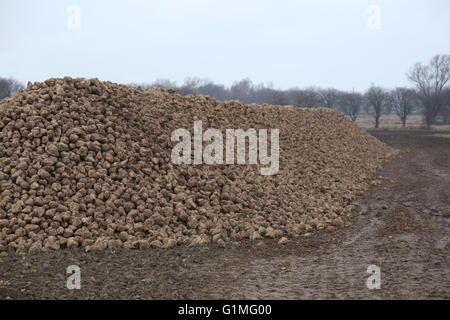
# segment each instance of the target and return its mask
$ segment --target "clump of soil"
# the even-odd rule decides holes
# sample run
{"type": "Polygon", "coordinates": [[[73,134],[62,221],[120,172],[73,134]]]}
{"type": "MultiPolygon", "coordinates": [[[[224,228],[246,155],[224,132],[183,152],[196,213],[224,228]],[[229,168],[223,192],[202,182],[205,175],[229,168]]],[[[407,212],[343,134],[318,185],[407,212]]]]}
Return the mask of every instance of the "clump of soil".
{"type": "Polygon", "coordinates": [[[180,96],[170,90],[158,89],[145,90],[96,80],[64,78],[31,84],[24,90],[0,102],[0,254],[11,250],[23,254],[83,246],[87,251],[118,247],[133,248],[157,247],[166,248],[178,245],[192,245],[213,242],[220,243],[242,239],[297,237],[312,230],[340,226],[352,208],[350,201],[373,182],[372,173],[394,155],[395,151],[360,129],[335,111],[264,105],[247,105],[234,101],[222,103],[205,96],[180,96]],[[171,154],[174,144],[170,138],[174,129],[183,128],[192,131],[194,120],[202,120],[204,128],[231,129],[280,129],[280,167],[277,175],[265,176],[260,174],[261,165],[177,165],[172,163],[171,154]]]}

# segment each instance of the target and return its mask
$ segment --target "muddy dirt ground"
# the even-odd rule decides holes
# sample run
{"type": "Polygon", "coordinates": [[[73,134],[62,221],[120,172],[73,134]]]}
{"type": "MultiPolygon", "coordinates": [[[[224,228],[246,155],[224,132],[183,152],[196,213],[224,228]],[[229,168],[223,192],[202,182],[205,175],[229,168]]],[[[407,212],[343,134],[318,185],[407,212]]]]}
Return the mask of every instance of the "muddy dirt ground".
{"type": "Polygon", "coordinates": [[[378,174],[388,178],[383,184],[372,189],[355,202],[355,211],[347,226],[332,232],[316,232],[311,237],[294,240],[279,246],[275,240],[247,241],[222,247],[212,245],[202,247],[131,251],[122,250],[85,253],[81,250],[50,252],[25,257],[7,256],[0,259],[0,299],[450,299],[450,139],[434,137],[425,131],[409,132],[378,131],[373,134],[390,145],[404,150],[401,156],[381,170],[378,174]],[[67,290],[66,285],[68,265],[77,265],[81,268],[82,290],[67,290]],[[366,285],[368,265],[377,265],[381,272],[381,289],[369,290],[366,285]]]}

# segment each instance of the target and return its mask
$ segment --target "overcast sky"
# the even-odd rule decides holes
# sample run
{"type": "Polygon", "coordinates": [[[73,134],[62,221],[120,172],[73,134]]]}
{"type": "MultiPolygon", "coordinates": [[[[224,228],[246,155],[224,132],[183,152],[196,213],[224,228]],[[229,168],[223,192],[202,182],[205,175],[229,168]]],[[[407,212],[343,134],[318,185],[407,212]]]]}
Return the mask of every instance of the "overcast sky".
{"type": "Polygon", "coordinates": [[[228,85],[237,80],[248,77],[257,83],[273,83],[276,88],[315,86],[364,90],[373,83],[387,87],[408,85],[405,74],[415,62],[427,62],[434,54],[450,54],[450,1],[446,0],[340,0],[147,0],[0,0],[0,76],[11,76],[23,82],[44,80],[51,77],[95,77],[120,83],[139,82],[151,82],[160,78],[167,78],[181,83],[187,77],[208,78],[216,82],[228,85]]]}

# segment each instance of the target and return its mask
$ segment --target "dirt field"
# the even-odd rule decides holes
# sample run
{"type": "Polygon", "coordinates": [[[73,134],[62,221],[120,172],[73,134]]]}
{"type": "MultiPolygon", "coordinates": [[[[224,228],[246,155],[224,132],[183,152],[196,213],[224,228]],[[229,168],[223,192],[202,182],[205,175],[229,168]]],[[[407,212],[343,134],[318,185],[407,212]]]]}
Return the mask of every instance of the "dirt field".
{"type": "Polygon", "coordinates": [[[387,178],[384,184],[373,189],[355,203],[355,213],[348,226],[332,232],[313,233],[311,237],[291,241],[285,245],[278,245],[275,240],[249,241],[218,247],[214,245],[191,248],[179,247],[167,250],[153,249],[134,251],[121,250],[85,253],[80,250],[51,252],[25,257],[8,256],[0,259],[0,299],[247,299],[450,299],[450,261],[448,253],[450,248],[450,139],[434,137],[424,131],[410,132],[376,131],[375,135],[392,146],[406,150],[403,154],[378,173],[387,178]],[[71,264],[81,267],[82,289],[73,291],[66,289],[66,268],[71,264]],[[369,290],[366,285],[368,265],[377,265],[381,271],[381,290],[369,290]]]}

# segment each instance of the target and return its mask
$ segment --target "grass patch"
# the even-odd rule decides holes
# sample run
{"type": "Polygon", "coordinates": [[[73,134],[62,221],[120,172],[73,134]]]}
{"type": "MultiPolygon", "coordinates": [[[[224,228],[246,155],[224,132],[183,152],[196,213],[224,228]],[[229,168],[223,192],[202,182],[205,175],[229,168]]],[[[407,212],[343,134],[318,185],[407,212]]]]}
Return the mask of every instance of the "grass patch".
{"type": "Polygon", "coordinates": [[[434,137],[449,138],[450,138],[450,133],[446,134],[437,134],[431,135],[434,137]]]}
{"type": "Polygon", "coordinates": [[[202,247],[198,249],[200,250],[199,251],[203,253],[205,253],[209,251],[209,247],[202,247]]]}

